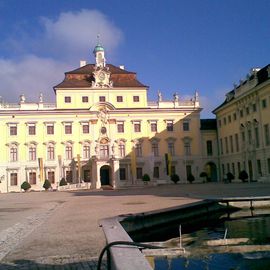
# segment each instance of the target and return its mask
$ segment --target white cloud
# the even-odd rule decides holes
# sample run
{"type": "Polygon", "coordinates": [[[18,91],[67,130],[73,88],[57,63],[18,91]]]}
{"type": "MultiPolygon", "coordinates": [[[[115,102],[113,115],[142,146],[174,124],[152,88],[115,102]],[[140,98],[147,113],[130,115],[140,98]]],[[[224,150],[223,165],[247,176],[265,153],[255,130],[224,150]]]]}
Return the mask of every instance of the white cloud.
{"type": "Polygon", "coordinates": [[[3,43],[10,44],[10,50],[15,49],[16,56],[11,59],[0,59],[0,94],[7,102],[17,102],[20,94],[25,94],[27,99],[33,101],[38,100],[39,93],[43,92],[45,101],[54,101],[54,93],[52,87],[63,80],[65,72],[73,68],[77,68],[79,64],[79,60],[84,59],[95,61],[90,55],[97,42],[97,34],[100,34],[102,43],[107,51],[111,52],[116,49],[122,39],[122,32],[108,20],[106,16],[100,12],[95,10],[83,10],[76,12],[69,12],[61,13],[57,19],[41,18],[40,22],[43,30],[39,35],[25,33],[26,29],[22,29],[22,35],[12,35],[3,43]]]}

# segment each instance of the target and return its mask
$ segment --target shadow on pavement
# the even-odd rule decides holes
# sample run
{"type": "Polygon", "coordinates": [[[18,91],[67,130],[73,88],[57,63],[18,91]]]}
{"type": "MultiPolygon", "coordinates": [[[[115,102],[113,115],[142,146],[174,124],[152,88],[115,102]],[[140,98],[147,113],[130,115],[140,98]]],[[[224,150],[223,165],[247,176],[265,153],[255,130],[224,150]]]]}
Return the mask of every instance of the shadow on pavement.
{"type": "MultiPolygon", "coordinates": [[[[73,270],[75,269],[82,270],[86,269],[91,270],[96,270],[97,268],[97,260],[87,261],[78,262],[74,262],[62,264],[37,263],[37,262],[29,260],[15,260],[17,261],[9,262],[0,262],[0,270],[13,270],[17,269],[22,270],[50,270],[48,269],[57,270],[73,270]]],[[[104,262],[103,261],[101,269],[103,270],[107,269],[106,267],[106,263],[104,262]]]]}

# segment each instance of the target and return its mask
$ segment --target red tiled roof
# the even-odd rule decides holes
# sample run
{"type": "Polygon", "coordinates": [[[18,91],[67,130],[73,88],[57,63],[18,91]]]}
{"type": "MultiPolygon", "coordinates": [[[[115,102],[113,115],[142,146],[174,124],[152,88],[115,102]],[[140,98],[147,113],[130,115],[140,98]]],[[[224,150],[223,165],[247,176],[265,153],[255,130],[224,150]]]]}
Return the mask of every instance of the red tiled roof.
{"type": "MultiPolygon", "coordinates": [[[[70,71],[65,73],[65,79],[59,84],[54,87],[54,91],[59,88],[90,88],[94,79],[93,75],[95,64],[88,64],[72,71],[70,71]]],[[[111,74],[110,78],[113,83],[113,87],[148,87],[137,80],[135,72],[130,72],[110,64],[107,64],[108,70],[111,74]]]]}

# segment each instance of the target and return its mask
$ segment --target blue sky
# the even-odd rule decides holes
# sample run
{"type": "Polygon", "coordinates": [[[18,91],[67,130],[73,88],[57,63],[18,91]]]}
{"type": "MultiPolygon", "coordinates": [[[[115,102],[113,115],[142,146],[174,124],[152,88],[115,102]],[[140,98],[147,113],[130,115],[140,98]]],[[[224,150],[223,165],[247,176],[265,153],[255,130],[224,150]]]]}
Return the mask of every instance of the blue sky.
{"type": "Polygon", "coordinates": [[[117,65],[125,65],[127,70],[135,71],[140,81],[149,86],[149,100],[156,100],[157,91],[161,90],[164,98],[171,99],[174,92],[178,92],[181,98],[192,96],[195,90],[199,91],[203,108],[202,117],[215,117],[210,112],[223,101],[226,92],[232,89],[232,85],[245,77],[251,68],[264,66],[270,63],[269,55],[270,49],[270,0],[197,0],[135,1],[113,0],[109,1],[39,0],[0,0],[0,94],[7,102],[17,102],[20,94],[24,93],[29,101],[38,100],[39,93],[43,92],[46,101],[54,101],[53,86],[62,81],[65,71],[77,68],[81,59],[91,63],[95,62],[91,51],[96,43],[96,36],[99,32],[106,51],[107,62],[117,65]]]}

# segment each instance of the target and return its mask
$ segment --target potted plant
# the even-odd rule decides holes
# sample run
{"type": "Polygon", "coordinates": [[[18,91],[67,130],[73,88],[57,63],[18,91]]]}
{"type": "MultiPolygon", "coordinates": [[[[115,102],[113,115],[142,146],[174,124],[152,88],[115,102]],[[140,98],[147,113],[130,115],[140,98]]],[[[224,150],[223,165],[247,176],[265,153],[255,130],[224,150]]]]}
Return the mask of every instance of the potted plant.
{"type": "Polygon", "coordinates": [[[180,177],[176,174],[172,174],[170,178],[172,182],[173,180],[174,184],[178,184],[176,183],[180,181],[180,177]]]}
{"type": "Polygon", "coordinates": [[[144,174],[142,179],[145,184],[147,184],[150,180],[150,176],[148,174],[144,174]]]}
{"type": "Polygon", "coordinates": [[[188,182],[192,184],[192,183],[195,179],[195,177],[191,174],[189,174],[187,178],[188,182]]]}
{"type": "Polygon", "coordinates": [[[31,187],[30,183],[29,183],[26,181],[24,181],[21,185],[21,190],[22,188],[25,192],[29,190],[31,187]]]}
{"type": "Polygon", "coordinates": [[[47,178],[44,182],[43,187],[46,191],[50,188],[51,188],[51,183],[47,178]]]}
{"type": "Polygon", "coordinates": [[[66,180],[64,179],[66,178],[62,178],[60,181],[59,186],[66,186],[67,184],[66,180]]]}
{"type": "Polygon", "coordinates": [[[230,184],[234,178],[235,178],[233,174],[230,172],[228,172],[227,175],[227,180],[230,184]]]}
{"type": "Polygon", "coordinates": [[[248,177],[248,173],[244,170],[243,170],[239,173],[239,177],[237,177],[241,180],[243,181],[241,182],[247,182],[248,177]]]}
{"type": "Polygon", "coordinates": [[[207,182],[207,177],[208,177],[207,173],[203,171],[204,172],[201,172],[199,176],[204,179],[203,181],[204,183],[207,182]]]}

